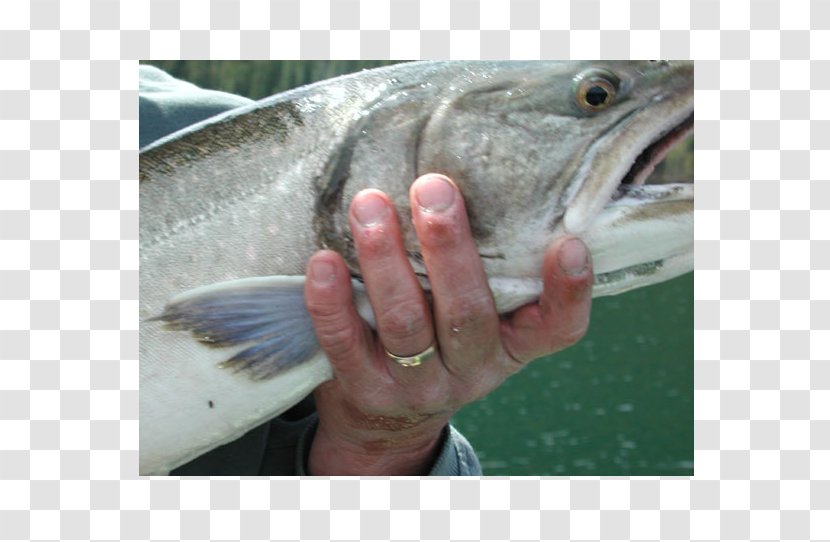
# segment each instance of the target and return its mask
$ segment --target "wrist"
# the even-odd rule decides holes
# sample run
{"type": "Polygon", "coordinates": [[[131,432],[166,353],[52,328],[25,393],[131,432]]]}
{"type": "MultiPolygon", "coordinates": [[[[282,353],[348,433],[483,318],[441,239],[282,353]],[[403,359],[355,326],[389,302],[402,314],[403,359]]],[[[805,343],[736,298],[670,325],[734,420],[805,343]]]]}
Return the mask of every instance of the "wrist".
{"type": "Polygon", "coordinates": [[[445,436],[448,420],[443,420],[439,423],[424,424],[415,431],[394,431],[380,430],[356,431],[343,431],[339,428],[331,427],[321,420],[312,441],[308,457],[308,472],[312,475],[354,475],[377,476],[423,475],[429,472],[441,450],[445,436]]]}

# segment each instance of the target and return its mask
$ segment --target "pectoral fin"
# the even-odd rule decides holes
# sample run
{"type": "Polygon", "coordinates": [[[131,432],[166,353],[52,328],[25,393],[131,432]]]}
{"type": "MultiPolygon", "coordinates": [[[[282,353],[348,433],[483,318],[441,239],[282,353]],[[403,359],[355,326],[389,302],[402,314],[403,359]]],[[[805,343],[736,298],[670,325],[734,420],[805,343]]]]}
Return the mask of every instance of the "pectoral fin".
{"type": "Polygon", "coordinates": [[[218,283],[190,290],[172,299],[166,306],[162,314],[150,321],[162,321],[168,330],[190,332],[195,339],[211,347],[229,349],[229,357],[218,366],[245,373],[254,380],[266,380],[311,358],[320,349],[312,323],[304,302],[304,276],[269,276],[248,278],[218,283]]]}

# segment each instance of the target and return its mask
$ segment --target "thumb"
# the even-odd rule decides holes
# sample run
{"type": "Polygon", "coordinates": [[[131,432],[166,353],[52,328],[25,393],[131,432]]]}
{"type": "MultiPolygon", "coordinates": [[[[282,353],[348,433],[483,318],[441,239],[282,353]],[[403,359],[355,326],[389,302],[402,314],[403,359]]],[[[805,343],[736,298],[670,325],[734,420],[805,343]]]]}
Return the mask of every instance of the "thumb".
{"type": "Polygon", "coordinates": [[[568,347],[580,340],[587,332],[591,308],[593,273],[589,251],[584,243],[577,238],[568,236],[555,241],[545,254],[543,266],[543,292],[537,303],[527,305],[516,311],[511,319],[502,324],[504,346],[512,358],[524,363],[541,356],[550,354],[568,347]]]}

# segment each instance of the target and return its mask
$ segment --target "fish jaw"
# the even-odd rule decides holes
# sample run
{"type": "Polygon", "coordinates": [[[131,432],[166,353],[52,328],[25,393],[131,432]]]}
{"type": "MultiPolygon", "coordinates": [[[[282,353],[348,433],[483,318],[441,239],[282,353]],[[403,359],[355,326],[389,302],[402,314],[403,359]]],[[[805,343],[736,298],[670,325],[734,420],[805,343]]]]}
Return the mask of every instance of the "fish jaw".
{"type": "Polygon", "coordinates": [[[563,199],[566,210],[556,234],[580,235],[591,250],[595,276],[593,297],[618,294],[633,289],[665,281],[693,270],[693,232],[694,186],[692,181],[672,184],[652,185],[647,183],[656,166],[693,131],[694,121],[693,86],[693,63],[674,63],[671,78],[663,80],[662,90],[650,95],[644,91],[641,102],[629,115],[625,116],[590,146],[563,199]]]}
{"type": "MultiPolygon", "coordinates": [[[[694,185],[687,183],[635,186],[623,185],[615,196],[598,215],[581,237],[590,250],[594,276],[592,296],[597,297],[619,294],[630,290],[663,282],[693,270],[693,212],[694,185]]],[[[543,289],[543,279],[539,274],[542,264],[541,251],[503,261],[483,260],[488,271],[489,283],[498,312],[504,314],[539,298],[543,289]]]]}
{"type": "Polygon", "coordinates": [[[632,289],[662,282],[691,271],[693,267],[693,231],[694,185],[686,183],[664,185],[622,186],[615,197],[598,215],[583,237],[592,254],[595,278],[593,297],[618,294],[632,289]]]}

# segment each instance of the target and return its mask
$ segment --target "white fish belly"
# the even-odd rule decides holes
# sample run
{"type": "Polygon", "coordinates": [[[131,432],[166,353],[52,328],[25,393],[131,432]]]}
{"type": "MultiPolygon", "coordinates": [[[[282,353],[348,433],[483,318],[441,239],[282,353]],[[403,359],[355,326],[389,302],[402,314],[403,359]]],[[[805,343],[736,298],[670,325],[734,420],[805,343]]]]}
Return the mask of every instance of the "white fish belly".
{"type": "MultiPolygon", "coordinates": [[[[248,375],[216,367],[240,349],[212,348],[195,340],[188,331],[165,331],[161,322],[146,320],[161,314],[166,303],[175,296],[190,289],[236,278],[282,274],[302,274],[307,260],[313,250],[312,235],[305,220],[290,222],[279,218],[288,216],[287,208],[293,205],[292,216],[304,216],[296,208],[310,207],[310,203],[287,198],[285,194],[270,193],[243,202],[219,216],[195,221],[168,238],[142,247],[140,274],[140,475],[162,474],[219,445],[232,440],[296,403],[322,382],[332,376],[327,360],[322,355],[269,381],[253,381],[248,375]]],[[[141,221],[153,219],[151,210],[142,209],[141,221]]]]}

